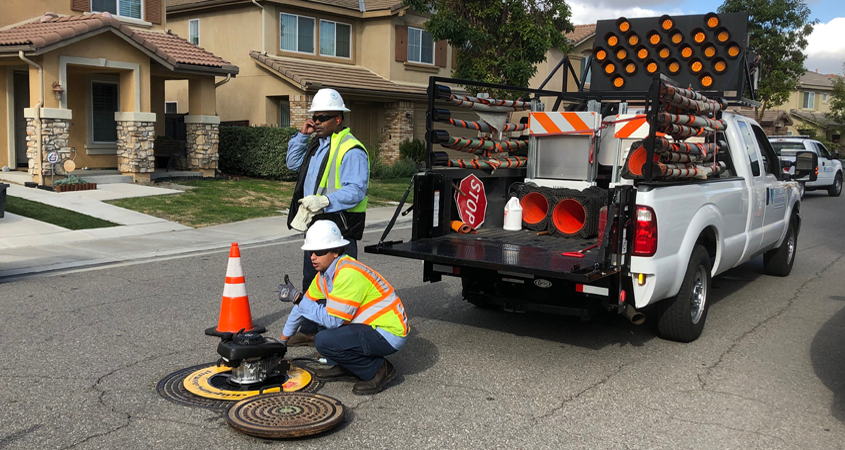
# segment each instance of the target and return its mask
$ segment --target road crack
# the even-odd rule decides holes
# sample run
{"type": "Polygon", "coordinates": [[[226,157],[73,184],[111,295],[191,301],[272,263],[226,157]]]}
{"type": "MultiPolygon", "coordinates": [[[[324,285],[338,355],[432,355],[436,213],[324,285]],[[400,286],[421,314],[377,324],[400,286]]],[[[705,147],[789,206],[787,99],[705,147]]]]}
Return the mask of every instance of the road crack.
{"type": "Polygon", "coordinates": [[[573,394],[562,400],[560,404],[544,414],[533,418],[534,421],[547,418],[553,415],[564,408],[568,404],[578,399],[582,396],[604,385],[612,378],[620,373],[625,368],[635,363],[633,361],[622,364],[599,380],[587,386],[581,390],[573,394]]]}

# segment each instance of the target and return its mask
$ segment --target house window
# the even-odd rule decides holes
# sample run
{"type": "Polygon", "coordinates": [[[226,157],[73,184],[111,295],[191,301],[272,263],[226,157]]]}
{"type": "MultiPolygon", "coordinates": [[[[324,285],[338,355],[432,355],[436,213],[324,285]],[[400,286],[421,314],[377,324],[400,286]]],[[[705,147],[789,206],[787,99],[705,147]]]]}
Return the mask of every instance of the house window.
{"type": "Polygon", "coordinates": [[[118,83],[108,82],[92,82],[91,90],[92,98],[92,139],[94,143],[115,143],[117,140],[115,113],[119,111],[119,87],[118,83]]]}
{"type": "Polygon", "coordinates": [[[828,101],[828,95],[827,93],[823,93],[822,100],[825,103],[829,102],[828,101]]]}
{"type": "Polygon", "coordinates": [[[199,46],[199,19],[193,19],[189,21],[189,41],[193,44],[199,46]]]}
{"type": "Polygon", "coordinates": [[[434,61],[434,42],[431,33],[418,28],[408,27],[408,61],[433,65],[434,61]]]}
{"type": "Polygon", "coordinates": [[[281,13],[280,16],[280,50],[314,54],[315,18],[313,18],[281,13]]]}
{"type": "Polygon", "coordinates": [[[290,120],[290,102],[286,100],[279,101],[279,113],[280,111],[279,120],[279,127],[291,127],[290,120]]]}
{"type": "Polygon", "coordinates": [[[142,16],[142,0],[91,0],[91,12],[108,12],[112,14],[141,20],[142,16]]]}
{"type": "Polygon", "coordinates": [[[814,109],[814,99],[815,93],[813,92],[804,92],[803,95],[803,109],[814,109]]]}
{"type": "Polygon", "coordinates": [[[320,23],[320,55],[350,58],[351,52],[351,25],[321,20],[320,23]]]}
{"type": "Polygon", "coordinates": [[[167,101],[169,102],[165,102],[165,114],[178,114],[178,102],[177,102],[167,101]]]}

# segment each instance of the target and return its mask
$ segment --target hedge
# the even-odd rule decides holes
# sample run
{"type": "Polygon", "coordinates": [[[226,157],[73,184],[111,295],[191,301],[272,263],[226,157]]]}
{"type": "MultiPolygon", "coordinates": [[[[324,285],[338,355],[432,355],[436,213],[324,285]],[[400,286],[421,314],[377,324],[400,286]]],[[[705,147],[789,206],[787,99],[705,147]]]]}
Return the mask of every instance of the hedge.
{"type": "Polygon", "coordinates": [[[226,174],[285,181],[296,181],[297,173],[286,168],[286,156],[288,141],[298,130],[291,127],[236,127],[227,126],[219,128],[219,170],[226,174]]]}

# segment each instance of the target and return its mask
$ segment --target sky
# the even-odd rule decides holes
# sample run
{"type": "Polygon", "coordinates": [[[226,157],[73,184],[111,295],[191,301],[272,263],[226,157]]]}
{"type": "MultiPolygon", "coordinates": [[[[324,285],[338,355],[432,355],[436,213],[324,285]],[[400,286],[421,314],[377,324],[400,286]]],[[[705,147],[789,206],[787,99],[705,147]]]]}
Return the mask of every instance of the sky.
{"type": "MultiPolygon", "coordinates": [[[[845,0],[805,0],[811,11],[811,19],[819,20],[813,32],[809,37],[806,52],[808,56],[805,62],[805,68],[812,71],[818,69],[818,73],[833,73],[842,75],[845,61],[845,0]]],[[[716,11],[723,2],[719,0],[639,0],[636,7],[631,6],[633,2],[629,0],[571,0],[567,2],[571,8],[573,24],[585,24],[594,23],[598,20],[615,19],[621,17],[633,18],[640,17],[658,17],[664,14],[676,15],[689,14],[704,14],[716,11]]]]}

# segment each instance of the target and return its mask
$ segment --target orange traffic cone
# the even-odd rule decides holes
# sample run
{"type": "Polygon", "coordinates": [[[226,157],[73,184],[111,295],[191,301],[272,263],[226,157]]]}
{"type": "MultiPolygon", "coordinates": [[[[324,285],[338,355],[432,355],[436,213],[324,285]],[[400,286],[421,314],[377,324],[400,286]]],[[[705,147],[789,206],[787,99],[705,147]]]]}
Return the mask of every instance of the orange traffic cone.
{"type": "Polygon", "coordinates": [[[263,327],[255,328],[253,325],[242,266],[241,265],[239,248],[237,243],[232,243],[229,258],[218,325],[205,330],[205,334],[213,336],[221,336],[225,333],[236,333],[242,329],[246,332],[262,333],[267,330],[263,327]]]}

